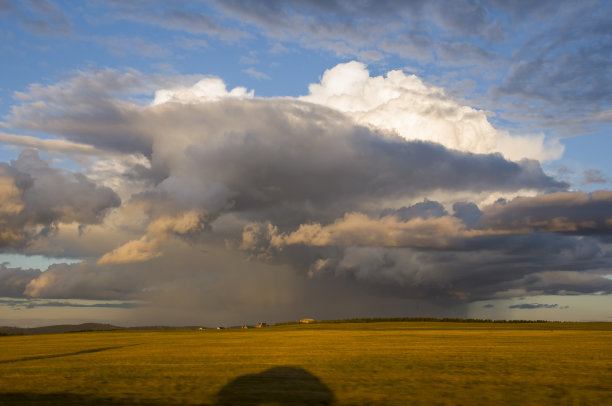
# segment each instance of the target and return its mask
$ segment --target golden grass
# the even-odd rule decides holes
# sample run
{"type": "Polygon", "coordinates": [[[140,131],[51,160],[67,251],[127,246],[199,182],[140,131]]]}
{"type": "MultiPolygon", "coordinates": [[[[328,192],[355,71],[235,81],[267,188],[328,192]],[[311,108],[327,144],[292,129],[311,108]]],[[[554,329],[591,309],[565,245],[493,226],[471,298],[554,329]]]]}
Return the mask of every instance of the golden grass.
{"type": "Polygon", "coordinates": [[[402,323],[333,324],[294,325],[247,330],[171,331],[124,331],[0,337],[0,404],[146,404],[157,405],[196,404],[201,405],[230,404],[447,405],[603,405],[612,402],[612,323],[571,323],[515,324],[408,322],[402,323]]]}

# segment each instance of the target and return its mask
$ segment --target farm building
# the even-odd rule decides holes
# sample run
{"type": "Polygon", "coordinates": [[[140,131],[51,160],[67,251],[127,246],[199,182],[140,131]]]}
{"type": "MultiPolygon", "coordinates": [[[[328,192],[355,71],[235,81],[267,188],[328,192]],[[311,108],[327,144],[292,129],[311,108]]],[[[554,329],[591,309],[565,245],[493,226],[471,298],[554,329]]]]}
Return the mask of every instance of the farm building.
{"type": "Polygon", "coordinates": [[[301,318],[299,322],[304,324],[313,323],[315,322],[315,320],[311,318],[301,318]]]}

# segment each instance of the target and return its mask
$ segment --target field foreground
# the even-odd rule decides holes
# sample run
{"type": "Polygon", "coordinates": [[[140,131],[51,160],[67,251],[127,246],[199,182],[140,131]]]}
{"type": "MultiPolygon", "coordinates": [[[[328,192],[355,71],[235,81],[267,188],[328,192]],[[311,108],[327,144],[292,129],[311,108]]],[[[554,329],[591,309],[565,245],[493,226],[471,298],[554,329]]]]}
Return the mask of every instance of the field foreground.
{"type": "Polygon", "coordinates": [[[393,323],[291,325],[245,330],[169,331],[118,331],[0,337],[0,405],[126,405],[131,404],[156,405],[375,405],[608,405],[612,398],[612,323],[557,323],[525,324],[397,322],[393,323]]]}

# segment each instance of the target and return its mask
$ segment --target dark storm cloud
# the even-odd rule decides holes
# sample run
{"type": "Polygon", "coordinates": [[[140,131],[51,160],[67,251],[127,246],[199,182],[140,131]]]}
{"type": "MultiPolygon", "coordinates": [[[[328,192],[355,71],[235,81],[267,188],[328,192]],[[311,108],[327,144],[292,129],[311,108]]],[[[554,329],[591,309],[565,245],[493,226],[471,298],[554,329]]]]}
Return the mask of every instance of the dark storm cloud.
{"type": "Polygon", "coordinates": [[[319,222],[302,223],[296,231],[279,232],[272,223],[263,234],[259,231],[264,229],[260,226],[251,226],[242,237],[268,239],[271,247],[282,249],[285,245],[335,246],[419,247],[433,249],[446,249],[454,247],[462,249],[476,249],[482,244],[491,246],[504,239],[521,238],[537,233],[554,233],[585,236],[589,235],[606,237],[612,233],[612,192],[598,191],[591,194],[579,192],[553,193],[531,197],[520,197],[508,202],[502,200],[479,209],[472,203],[455,203],[456,212],[451,217],[440,203],[429,200],[396,210],[384,209],[378,219],[358,212],[347,213],[327,225],[319,222]]]}
{"type": "Polygon", "coordinates": [[[489,227],[497,229],[507,229],[549,232],[565,232],[579,234],[610,234],[612,230],[612,191],[596,191],[590,194],[579,192],[563,192],[531,197],[517,198],[509,202],[499,202],[485,208],[481,223],[485,227],[489,227]]]}
{"type": "Polygon", "coordinates": [[[36,150],[24,150],[16,160],[11,161],[10,167],[20,173],[29,175],[32,180],[32,186],[24,188],[22,196],[25,206],[22,213],[31,222],[43,224],[48,224],[58,221],[91,224],[100,223],[109,208],[118,207],[121,202],[117,195],[110,189],[106,187],[99,187],[87,179],[83,174],[67,172],[60,169],[53,168],[45,161],[41,159],[36,150]]]}
{"type": "Polygon", "coordinates": [[[107,269],[103,267],[96,267],[87,263],[77,263],[75,264],[56,264],[51,266],[44,272],[40,273],[37,277],[30,280],[21,294],[26,297],[68,299],[72,298],[83,299],[131,299],[146,285],[141,272],[125,272],[120,269],[107,269]]]}
{"type": "Polygon", "coordinates": [[[13,108],[12,125],[45,131],[102,149],[139,153],[150,158],[151,168],[135,167],[131,176],[149,178],[157,187],[142,196],[148,199],[171,201],[183,209],[206,209],[213,219],[218,213],[229,209],[252,216],[258,212],[288,225],[321,218],[332,219],[352,210],[359,210],[364,203],[393,198],[422,196],[425,192],[437,190],[481,192],[485,190],[506,191],[525,189],[548,191],[565,189],[567,185],[545,175],[537,161],[511,162],[498,155],[471,154],[447,149],[438,144],[410,141],[357,125],[348,117],[332,109],[288,99],[224,99],[214,102],[196,100],[186,103],[167,103],[151,106],[139,106],[125,102],[115,94],[123,88],[137,88],[144,78],[135,71],[122,75],[111,70],[94,74],[80,74],[59,86],[32,86],[29,93],[21,95],[24,103],[13,108]],[[46,102],[43,110],[37,105],[42,99],[46,102]]]}
{"type": "Polygon", "coordinates": [[[413,218],[419,217],[423,218],[438,217],[442,217],[448,214],[444,208],[440,203],[426,199],[423,202],[417,203],[409,207],[402,207],[396,210],[390,209],[382,210],[381,217],[390,216],[394,216],[403,221],[407,221],[413,218]]]}
{"type": "Polygon", "coordinates": [[[476,226],[482,215],[482,213],[476,204],[469,202],[458,202],[453,204],[453,208],[454,216],[462,220],[462,221],[468,228],[472,228],[476,226]]]}
{"type": "Polygon", "coordinates": [[[472,203],[458,203],[454,205],[454,217],[450,216],[438,202],[426,201],[396,210],[383,210],[384,215],[378,219],[352,214],[327,225],[303,224],[296,231],[281,233],[273,226],[251,225],[244,230],[242,248],[252,253],[255,258],[287,262],[313,277],[323,277],[327,275],[358,280],[387,295],[403,297],[435,297],[438,301],[477,300],[514,296],[612,293],[612,281],[603,277],[604,270],[609,268],[612,252],[599,240],[610,234],[608,193],[598,192],[589,195],[573,192],[514,199],[510,202],[484,206],[481,211],[472,203]]]}
{"type": "MultiPolygon", "coordinates": [[[[414,142],[373,132],[365,128],[352,125],[330,111],[312,106],[275,101],[227,102],[177,110],[175,106],[166,106],[167,118],[196,116],[208,123],[213,130],[206,135],[207,146],[193,145],[188,154],[189,163],[196,166],[204,173],[214,173],[215,180],[223,184],[236,194],[234,209],[240,211],[275,206],[280,203],[300,205],[308,200],[315,208],[341,205],[344,212],[360,200],[369,200],[379,196],[392,197],[409,196],[435,189],[456,190],[513,190],[518,188],[557,189],[566,186],[545,175],[536,161],[509,162],[498,155],[476,155],[452,151],[433,143],[414,142]],[[260,123],[254,123],[251,117],[261,117],[260,123]],[[240,165],[227,165],[228,162],[240,162],[240,165]]],[[[177,128],[182,125],[175,119],[167,125],[177,128]]]]}
{"type": "Polygon", "coordinates": [[[21,245],[38,236],[43,236],[51,231],[60,222],[66,223],[97,224],[101,222],[109,209],[120,206],[121,202],[116,193],[109,188],[97,186],[80,173],[74,173],[52,167],[45,161],[40,158],[36,150],[24,150],[17,159],[8,164],[0,162],[0,187],[3,193],[0,199],[0,223],[2,227],[0,234],[0,246],[21,245]]]}
{"type": "Polygon", "coordinates": [[[595,241],[586,242],[575,238],[560,236],[535,235],[500,239],[494,245],[489,241],[481,246],[470,250],[438,250],[410,248],[358,247],[340,247],[336,249],[313,247],[297,247],[287,254],[283,251],[278,254],[278,259],[288,261],[314,278],[325,280],[329,275],[346,280],[354,280],[381,295],[396,297],[428,298],[444,303],[539,295],[568,295],[602,293],[612,294],[612,282],[603,276],[598,270],[609,266],[612,256],[610,252],[603,252],[595,241]],[[532,250],[516,250],[517,246],[531,245],[538,246],[532,250]],[[295,255],[295,249],[310,251],[310,255],[295,255]],[[584,249],[585,244],[590,244],[594,249],[590,252],[584,249]]]}

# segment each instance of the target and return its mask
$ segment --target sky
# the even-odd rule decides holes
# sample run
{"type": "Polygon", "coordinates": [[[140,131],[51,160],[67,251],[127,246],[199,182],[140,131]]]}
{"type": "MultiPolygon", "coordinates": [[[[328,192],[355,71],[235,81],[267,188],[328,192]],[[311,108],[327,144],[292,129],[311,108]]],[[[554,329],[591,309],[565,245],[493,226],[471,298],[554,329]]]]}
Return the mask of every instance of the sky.
{"type": "Polygon", "coordinates": [[[31,326],[98,321],[120,325],[232,325],[245,323],[364,317],[466,317],[499,319],[612,320],[612,69],[612,3],[605,1],[350,1],[346,0],[102,1],[0,0],[0,325],[31,326]]]}

